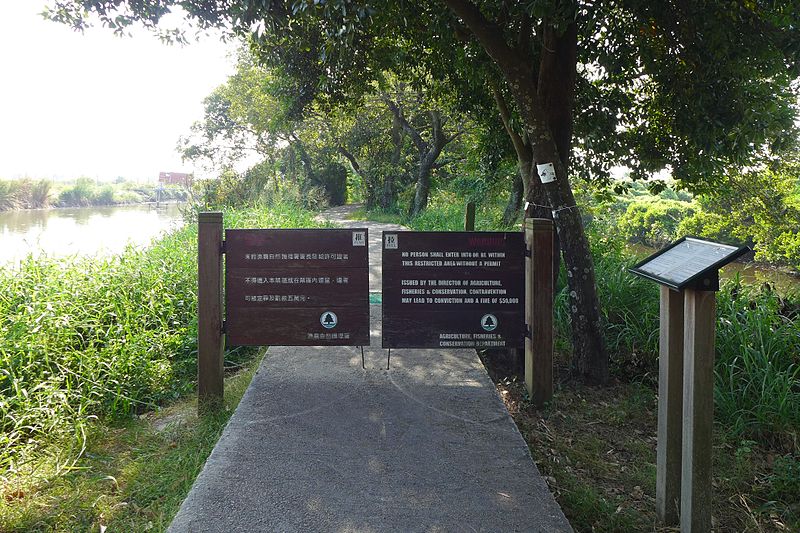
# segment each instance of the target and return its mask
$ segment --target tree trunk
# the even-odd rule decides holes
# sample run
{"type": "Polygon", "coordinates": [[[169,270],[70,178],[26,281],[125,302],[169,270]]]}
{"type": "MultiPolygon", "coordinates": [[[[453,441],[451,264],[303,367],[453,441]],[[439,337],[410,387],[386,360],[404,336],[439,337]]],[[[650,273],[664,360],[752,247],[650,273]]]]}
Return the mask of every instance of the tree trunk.
{"type": "Polygon", "coordinates": [[[436,160],[429,157],[422,157],[419,164],[415,189],[415,193],[409,215],[412,217],[416,216],[424,210],[427,206],[430,189],[430,184],[433,162],[436,160]]]}
{"type": "Polygon", "coordinates": [[[388,172],[384,177],[383,186],[383,192],[381,200],[381,208],[388,209],[395,205],[397,193],[395,172],[399,172],[399,164],[402,153],[403,139],[403,129],[398,117],[393,114],[393,122],[391,132],[391,136],[394,147],[390,163],[390,168],[388,172]]]}
{"type": "Polygon", "coordinates": [[[543,45],[540,59],[538,89],[539,101],[544,110],[546,122],[549,126],[553,141],[545,144],[555,145],[556,154],[548,153],[542,154],[546,159],[535,158],[539,162],[546,161],[557,154],[564,170],[564,178],[559,188],[547,183],[545,188],[553,206],[551,190],[559,189],[556,195],[567,201],[569,207],[553,211],[567,268],[570,314],[575,355],[573,359],[573,371],[592,382],[603,383],[608,379],[608,358],[601,332],[599,301],[597,297],[594,265],[580,212],[575,203],[566,173],[571,153],[573,110],[577,57],[577,24],[573,22],[560,34],[550,25],[545,24],[543,45]],[[558,219],[565,219],[560,225],[558,219]]]}
{"type": "Polygon", "coordinates": [[[603,383],[608,380],[608,358],[601,332],[599,301],[597,297],[593,261],[580,214],[575,202],[567,175],[568,149],[562,161],[557,143],[564,140],[566,130],[571,133],[571,109],[575,86],[577,31],[575,23],[570,24],[560,36],[544,21],[545,31],[538,80],[534,76],[531,54],[526,35],[521,35],[522,46],[511,47],[506,41],[502,29],[487,19],[476,5],[468,0],[444,0],[454,13],[458,15],[499,67],[510,87],[519,109],[533,148],[534,161],[540,165],[552,163],[555,173],[554,181],[542,184],[553,210],[553,217],[559,236],[567,270],[570,295],[569,301],[573,346],[573,371],[586,382],[603,383]],[[551,131],[550,119],[570,121],[551,131]],[[540,93],[536,89],[542,85],[549,86],[540,93]]]}
{"type": "MultiPolygon", "coordinates": [[[[511,114],[505,99],[497,83],[492,79],[492,89],[494,98],[505,129],[511,140],[518,160],[518,173],[522,186],[522,194],[527,203],[524,214],[524,218],[542,218],[553,219],[552,210],[549,206],[549,200],[539,180],[537,169],[533,161],[533,156],[530,139],[527,133],[518,133],[511,124],[511,114]]],[[[553,283],[555,287],[558,281],[560,262],[560,242],[556,234],[553,240],[553,283]]],[[[517,184],[516,180],[511,193],[513,198],[517,184]]]]}
{"type": "Polygon", "coordinates": [[[517,219],[521,209],[524,195],[523,178],[520,172],[516,172],[509,195],[509,198],[504,211],[502,222],[504,226],[511,226],[517,219]]]}
{"type": "Polygon", "coordinates": [[[378,189],[374,173],[364,170],[358,162],[354,155],[350,152],[345,147],[340,145],[337,148],[340,154],[344,156],[348,161],[354,173],[359,176],[364,186],[364,192],[365,206],[367,210],[373,210],[378,203],[378,189]]]}
{"type": "Polygon", "coordinates": [[[399,107],[387,97],[383,97],[385,102],[394,115],[397,121],[401,124],[404,131],[409,135],[417,149],[419,161],[416,176],[415,195],[409,210],[409,215],[413,217],[426,208],[429,196],[431,175],[435,164],[444,147],[459,135],[459,133],[449,138],[445,135],[440,111],[433,110],[428,112],[431,128],[431,142],[426,142],[421,135],[405,118],[399,107]]]}

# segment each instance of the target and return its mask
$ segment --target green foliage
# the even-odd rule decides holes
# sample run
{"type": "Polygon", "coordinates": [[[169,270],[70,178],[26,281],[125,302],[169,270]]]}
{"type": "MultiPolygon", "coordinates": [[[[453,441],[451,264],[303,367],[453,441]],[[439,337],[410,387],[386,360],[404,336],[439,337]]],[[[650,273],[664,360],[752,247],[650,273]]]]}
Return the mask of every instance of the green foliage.
{"type": "MultiPolygon", "coordinates": [[[[145,251],[129,247],[122,255],[106,258],[77,258],[65,260],[30,256],[16,268],[0,267],[0,465],[11,468],[23,463],[30,452],[38,452],[43,443],[62,441],[65,462],[79,454],[86,428],[96,416],[112,419],[127,417],[189,392],[194,386],[196,367],[196,225],[190,225],[163,238],[145,251]]],[[[311,213],[295,207],[275,205],[269,210],[234,211],[226,214],[226,224],[235,227],[318,227],[311,213]]],[[[227,355],[228,362],[234,362],[250,352],[238,350],[227,355]]]]}
{"type": "MultiPolygon", "coordinates": [[[[603,312],[603,332],[611,357],[612,366],[620,376],[637,377],[657,374],[656,356],[658,352],[658,333],[657,328],[659,312],[658,289],[655,284],[631,275],[627,269],[634,264],[634,258],[624,249],[624,242],[614,235],[593,230],[590,235],[598,283],[598,292],[603,312]]],[[[567,312],[563,309],[558,312],[560,329],[566,337],[568,333],[567,312]]],[[[566,294],[559,295],[566,306],[567,301],[566,294]]]]}
{"type": "Polygon", "coordinates": [[[661,247],[676,239],[679,235],[679,226],[682,220],[694,213],[694,209],[691,204],[675,200],[648,199],[630,201],[624,213],[619,217],[618,224],[620,236],[632,242],[637,242],[656,247],[661,247]]]}
{"type": "Polygon", "coordinates": [[[796,297],[784,299],[769,291],[745,288],[740,283],[734,282],[726,285],[718,297],[718,316],[715,403],[719,418],[723,420],[731,433],[764,441],[773,441],[777,445],[790,449],[797,446],[797,438],[800,433],[800,370],[800,302],[796,297]]]}
{"type": "MultiPolygon", "coordinates": [[[[743,286],[736,281],[723,283],[723,289],[718,295],[718,317],[715,371],[715,416],[731,436],[749,438],[788,449],[796,449],[800,426],[800,411],[796,410],[800,397],[800,294],[782,298],[769,291],[763,292],[759,288],[743,286]]],[[[593,231],[592,238],[598,284],[598,292],[604,312],[603,332],[612,356],[612,366],[618,375],[636,379],[647,378],[653,380],[657,374],[659,300],[657,286],[630,274],[627,270],[638,259],[623,249],[615,234],[593,231]]],[[[556,320],[557,330],[562,337],[568,334],[566,295],[562,292],[557,299],[556,320]]],[[[559,344],[563,347],[567,345],[565,337],[559,344]]]]}
{"type": "Polygon", "coordinates": [[[107,206],[115,204],[115,188],[111,185],[105,185],[97,189],[91,202],[95,205],[107,206]]]}
{"type": "Polygon", "coordinates": [[[76,259],[70,262],[30,257],[15,270],[0,270],[1,309],[0,386],[4,399],[1,406],[3,424],[0,460],[5,465],[15,459],[21,461],[29,444],[51,439],[81,438],[85,426],[96,413],[118,418],[185,392],[191,385],[195,288],[192,275],[192,233],[187,230],[171,236],[145,252],[131,248],[120,256],[107,259],[76,259]]]}
{"type": "Polygon", "coordinates": [[[57,203],[62,207],[86,207],[92,205],[95,197],[95,186],[94,181],[88,178],[79,178],[74,185],[66,187],[60,191],[57,203]]]}
{"type": "Polygon", "coordinates": [[[800,455],[784,455],[776,459],[774,463],[773,473],[771,477],[771,485],[772,491],[770,496],[777,500],[782,500],[786,502],[800,502],[800,455]]]}
{"type": "Polygon", "coordinates": [[[126,420],[112,425],[96,424],[87,435],[85,452],[70,469],[61,470],[47,457],[38,458],[18,471],[5,475],[0,500],[0,527],[5,532],[61,532],[98,531],[105,527],[110,531],[140,532],[166,530],[205,462],[258,367],[261,358],[257,357],[244,364],[244,369],[225,379],[225,408],[196,417],[196,399],[189,397],[137,419],[126,420]]]}
{"type": "Polygon", "coordinates": [[[328,196],[328,204],[332,206],[337,206],[345,204],[347,200],[347,170],[341,164],[334,162],[328,162],[322,170],[318,174],[316,180],[320,187],[325,191],[328,196]]]}
{"type": "Polygon", "coordinates": [[[0,180],[0,211],[19,209],[35,209],[48,207],[50,203],[50,194],[52,186],[51,182],[44,180],[34,181],[28,178],[18,180],[6,181],[0,180]]]}
{"type": "Polygon", "coordinates": [[[779,165],[773,169],[768,168],[740,173],[728,174],[726,184],[714,193],[701,196],[698,201],[702,209],[682,222],[678,231],[752,246],[756,252],[755,259],[788,265],[800,271],[800,196],[796,190],[800,180],[800,164],[791,162],[779,165]]]}

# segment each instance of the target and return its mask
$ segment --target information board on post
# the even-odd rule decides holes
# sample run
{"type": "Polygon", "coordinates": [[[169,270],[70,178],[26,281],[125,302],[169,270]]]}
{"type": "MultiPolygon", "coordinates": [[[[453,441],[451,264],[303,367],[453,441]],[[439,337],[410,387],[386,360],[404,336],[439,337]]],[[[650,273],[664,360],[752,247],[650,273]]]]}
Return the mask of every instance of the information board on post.
{"type": "Polygon", "coordinates": [[[525,277],[524,272],[525,236],[520,232],[383,232],[382,245],[382,348],[523,348],[525,335],[524,312],[525,277]]]}
{"type": "Polygon", "coordinates": [[[689,286],[704,275],[710,273],[715,277],[719,268],[739,257],[748,251],[748,247],[738,247],[691,237],[684,237],[663,249],[656,252],[632,267],[630,271],[635,274],[652,280],[676,290],[681,290],[689,286]]]}
{"type": "Polygon", "coordinates": [[[351,229],[259,229],[226,231],[226,338],[229,345],[337,346],[369,346],[368,232],[366,228],[351,229]]]}

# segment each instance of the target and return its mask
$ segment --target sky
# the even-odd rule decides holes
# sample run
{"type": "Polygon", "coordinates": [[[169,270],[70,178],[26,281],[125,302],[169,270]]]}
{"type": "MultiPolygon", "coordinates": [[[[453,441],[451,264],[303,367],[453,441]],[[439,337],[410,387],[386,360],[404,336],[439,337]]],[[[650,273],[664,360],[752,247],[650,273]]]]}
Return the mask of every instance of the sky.
{"type": "Polygon", "coordinates": [[[139,181],[155,181],[160,171],[203,173],[202,169],[183,162],[175,149],[180,136],[187,134],[192,123],[203,117],[202,99],[233,72],[233,59],[229,57],[236,45],[221,42],[218,36],[207,36],[186,46],[166,45],[145,30],[135,30],[132,37],[116,37],[108,28],[94,27],[81,34],[66,26],[45,20],[40,16],[46,0],[3,0],[3,15],[0,19],[0,180],[26,177],[62,180],[85,176],[104,181],[122,177],[139,181]]]}

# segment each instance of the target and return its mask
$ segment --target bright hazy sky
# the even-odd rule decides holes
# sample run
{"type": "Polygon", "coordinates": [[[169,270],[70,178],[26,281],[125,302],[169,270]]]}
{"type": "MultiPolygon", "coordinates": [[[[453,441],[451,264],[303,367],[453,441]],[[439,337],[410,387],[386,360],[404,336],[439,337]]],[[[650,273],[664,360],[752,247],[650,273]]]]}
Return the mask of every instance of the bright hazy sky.
{"type": "Polygon", "coordinates": [[[179,136],[187,133],[191,124],[202,117],[202,100],[233,71],[232,60],[227,57],[233,46],[208,36],[185,47],[165,45],[144,30],[136,31],[133,37],[118,38],[107,28],[94,27],[81,34],[65,26],[45,20],[39,15],[45,4],[45,0],[3,0],[3,15],[0,19],[0,179],[23,177],[65,179],[86,176],[107,181],[118,176],[139,180],[156,180],[159,171],[196,171],[189,163],[183,164],[175,149],[179,136]]]}

